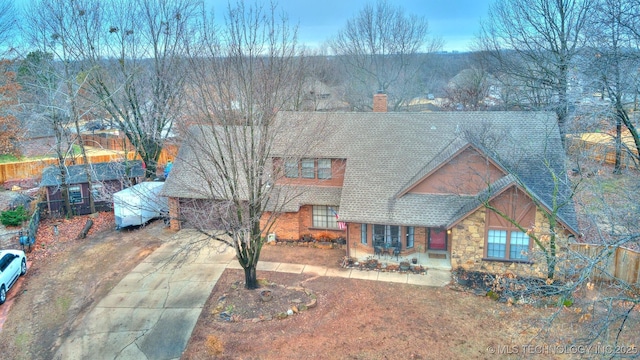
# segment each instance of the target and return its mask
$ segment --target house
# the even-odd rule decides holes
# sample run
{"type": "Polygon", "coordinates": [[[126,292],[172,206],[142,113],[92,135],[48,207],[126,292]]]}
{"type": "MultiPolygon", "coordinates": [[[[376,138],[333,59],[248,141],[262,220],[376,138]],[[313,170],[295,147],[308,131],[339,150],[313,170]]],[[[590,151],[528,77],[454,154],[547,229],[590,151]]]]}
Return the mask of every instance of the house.
{"type": "MultiPolygon", "coordinates": [[[[24,156],[28,157],[35,156],[41,156],[47,154],[55,154],[57,141],[52,120],[40,114],[31,113],[21,115],[22,130],[24,128],[23,138],[20,142],[20,153],[24,156]]],[[[62,148],[64,149],[70,146],[66,129],[62,129],[60,135],[63,141],[62,148]]]]}
{"type": "MultiPolygon", "coordinates": [[[[96,208],[106,210],[111,208],[110,194],[121,190],[131,184],[135,184],[138,178],[144,177],[145,173],[141,160],[123,162],[111,162],[91,164],[91,177],[93,184],[92,189],[96,208]]],[[[72,165],[67,167],[67,173],[68,195],[74,215],[82,215],[90,213],[89,202],[89,186],[85,169],[85,165],[72,165]]],[[[64,203],[61,191],[61,178],[59,166],[49,166],[43,170],[40,188],[46,188],[47,211],[54,216],[61,216],[64,212],[64,203]]]]}
{"type": "MultiPolygon", "coordinates": [[[[451,267],[497,272],[511,271],[529,273],[537,272],[529,255],[536,247],[527,232],[520,231],[509,219],[541,235],[550,228],[543,211],[553,211],[554,200],[568,203],[556,209],[562,237],[567,238],[579,234],[564,165],[565,157],[554,113],[544,112],[469,112],[387,113],[384,93],[374,96],[374,112],[337,112],[333,113],[280,112],[277,119],[287,124],[324,123],[331,133],[323,135],[317,145],[298,157],[289,155],[284,139],[276,142],[272,151],[273,163],[274,193],[293,189],[300,190],[279,212],[274,231],[279,239],[300,239],[304,235],[346,237],[349,255],[360,257],[381,255],[392,250],[402,256],[444,257],[451,267]],[[493,206],[510,217],[502,217],[486,207],[493,206]]],[[[181,206],[186,200],[203,196],[198,191],[204,180],[193,177],[182,160],[192,155],[186,141],[177,157],[172,175],[165,184],[163,195],[169,197],[173,229],[181,227],[181,206]],[[179,180],[190,175],[188,182],[179,180]]],[[[316,135],[311,132],[306,136],[295,136],[302,143],[316,135]]],[[[265,218],[273,214],[267,211],[265,218]]]]}

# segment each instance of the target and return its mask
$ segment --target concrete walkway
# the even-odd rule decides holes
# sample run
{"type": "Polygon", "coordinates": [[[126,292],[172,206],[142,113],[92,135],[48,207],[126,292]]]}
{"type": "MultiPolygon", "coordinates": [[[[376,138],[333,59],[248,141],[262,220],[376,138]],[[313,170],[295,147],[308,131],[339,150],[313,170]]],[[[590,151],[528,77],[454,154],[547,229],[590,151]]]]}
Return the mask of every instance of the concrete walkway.
{"type": "MultiPolygon", "coordinates": [[[[441,287],[447,285],[451,280],[451,272],[447,270],[428,269],[425,275],[420,274],[391,272],[367,271],[356,269],[337,269],[311,265],[269,262],[262,261],[258,263],[257,271],[269,271],[302,274],[312,274],[320,276],[327,276],[366,280],[370,280],[390,282],[404,283],[416,285],[441,287]]],[[[243,269],[237,261],[233,261],[228,264],[227,268],[232,269],[243,269]]]]}
{"type": "MultiPolygon", "coordinates": [[[[194,232],[182,230],[156,250],[116,285],[76,327],[61,346],[54,359],[179,359],[186,346],[204,305],[217,281],[225,268],[242,270],[231,249],[218,248],[213,245],[196,250],[192,249],[186,251],[188,243],[197,240],[198,235],[194,232]]],[[[445,286],[451,278],[450,271],[438,270],[428,270],[426,275],[391,273],[353,269],[339,269],[308,265],[267,262],[259,262],[257,271],[269,271],[383,281],[429,286],[445,286]]]]}

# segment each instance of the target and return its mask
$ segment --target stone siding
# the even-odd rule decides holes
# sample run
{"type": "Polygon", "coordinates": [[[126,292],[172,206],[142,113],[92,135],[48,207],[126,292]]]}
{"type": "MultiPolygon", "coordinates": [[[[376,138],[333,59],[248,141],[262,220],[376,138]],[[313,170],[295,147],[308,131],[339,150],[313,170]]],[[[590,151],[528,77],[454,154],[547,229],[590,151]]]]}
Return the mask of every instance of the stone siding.
{"type": "MultiPolygon", "coordinates": [[[[466,270],[479,271],[500,274],[508,272],[523,276],[527,276],[546,277],[546,263],[544,257],[540,253],[536,244],[532,243],[531,253],[529,257],[532,261],[527,263],[504,261],[491,261],[483,260],[485,252],[485,229],[486,209],[480,208],[455,226],[452,230],[450,237],[451,249],[451,261],[452,269],[460,267],[466,270]]],[[[548,237],[543,235],[548,234],[549,225],[543,213],[538,210],[535,217],[535,231],[538,236],[548,241],[548,237]]]]}

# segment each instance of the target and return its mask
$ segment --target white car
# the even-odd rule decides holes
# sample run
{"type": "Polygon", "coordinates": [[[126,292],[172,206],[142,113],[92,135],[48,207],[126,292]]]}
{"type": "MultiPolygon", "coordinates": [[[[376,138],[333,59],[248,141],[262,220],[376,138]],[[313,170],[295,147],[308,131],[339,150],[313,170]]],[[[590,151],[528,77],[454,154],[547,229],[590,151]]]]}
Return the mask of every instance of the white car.
{"type": "Polygon", "coordinates": [[[25,274],[27,270],[27,260],[24,252],[20,250],[0,250],[0,304],[3,304],[6,300],[7,291],[14,285],[20,276],[25,274]]]}

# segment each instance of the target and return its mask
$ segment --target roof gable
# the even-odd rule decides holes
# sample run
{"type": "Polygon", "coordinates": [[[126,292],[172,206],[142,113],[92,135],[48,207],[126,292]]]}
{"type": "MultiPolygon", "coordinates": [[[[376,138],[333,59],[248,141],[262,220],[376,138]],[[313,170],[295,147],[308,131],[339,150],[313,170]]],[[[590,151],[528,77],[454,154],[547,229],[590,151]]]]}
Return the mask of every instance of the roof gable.
{"type": "Polygon", "coordinates": [[[397,196],[402,196],[407,193],[426,194],[445,194],[474,195],[486,188],[489,184],[508,174],[505,169],[479,149],[466,142],[460,147],[462,140],[456,139],[417,174],[411,180],[400,192],[397,196]]]}
{"type": "MultiPolygon", "coordinates": [[[[445,228],[451,228],[453,227],[472,213],[484,206],[485,201],[493,202],[500,199],[501,196],[511,189],[521,190],[530,200],[532,196],[538,204],[542,207],[544,211],[551,212],[551,208],[546,204],[544,200],[531,189],[518,182],[514,175],[509,174],[491,184],[483,191],[462,206],[451,219],[445,228]]],[[[576,236],[579,233],[574,219],[569,215],[568,217],[566,211],[558,211],[557,218],[560,224],[576,236]]],[[[568,213],[573,215],[573,205],[567,204],[572,210],[568,213]]],[[[521,214],[517,213],[514,217],[518,218],[521,214]]],[[[518,209],[521,211],[524,209],[518,209]]]]}

